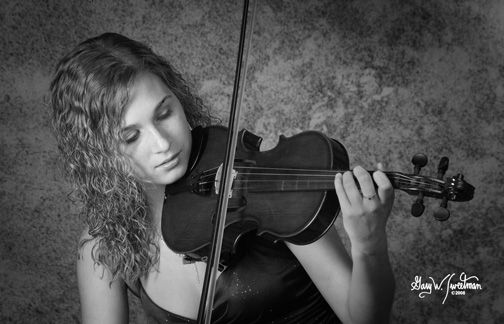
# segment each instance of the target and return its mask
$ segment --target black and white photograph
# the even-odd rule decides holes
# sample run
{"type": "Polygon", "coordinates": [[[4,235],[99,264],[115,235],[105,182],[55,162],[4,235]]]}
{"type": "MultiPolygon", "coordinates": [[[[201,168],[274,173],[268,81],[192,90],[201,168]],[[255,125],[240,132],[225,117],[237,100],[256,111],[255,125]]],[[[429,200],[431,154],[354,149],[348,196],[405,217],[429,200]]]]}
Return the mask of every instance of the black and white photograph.
{"type": "Polygon", "coordinates": [[[155,324],[159,323],[228,324],[504,324],[504,19],[504,0],[4,0],[0,5],[0,324],[155,324]]]}

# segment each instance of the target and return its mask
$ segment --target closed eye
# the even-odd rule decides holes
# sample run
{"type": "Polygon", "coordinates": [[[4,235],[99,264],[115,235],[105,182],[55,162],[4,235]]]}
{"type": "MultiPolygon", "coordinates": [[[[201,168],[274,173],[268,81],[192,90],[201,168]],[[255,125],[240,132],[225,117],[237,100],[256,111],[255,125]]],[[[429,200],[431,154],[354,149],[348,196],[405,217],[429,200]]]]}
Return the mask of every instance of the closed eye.
{"type": "Polygon", "coordinates": [[[123,133],[123,137],[124,141],[126,144],[130,144],[136,141],[138,138],[140,134],[141,133],[137,130],[133,131],[128,131],[123,133]]]}
{"type": "Polygon", "coordinates": [[[163,108],[163,109],[159,111],[159,113],[157,117],[157,120],[163,120],[167,118],[171,115],[172,112],[171,108],[163,108]]]}

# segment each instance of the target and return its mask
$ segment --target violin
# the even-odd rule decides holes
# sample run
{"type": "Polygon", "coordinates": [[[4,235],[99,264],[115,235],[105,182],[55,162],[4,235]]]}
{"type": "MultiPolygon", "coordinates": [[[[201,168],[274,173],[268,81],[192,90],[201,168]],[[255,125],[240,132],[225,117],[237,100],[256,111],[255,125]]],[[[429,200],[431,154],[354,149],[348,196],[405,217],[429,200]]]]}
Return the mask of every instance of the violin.
{"type": "MultiPolygon", "coordinates": [[[[306,131],[291,137],[280,136],[277,146],[267,151],[260,151],[262,138],[246,130],[241,130],[238,135],[232,178],[232,189],[227,193],[228,204],[220,262],[223,268],[230,263],[238,251],[239,240],[244,234],[252,232],[275,241],[284,241],[296,244],[308,244],[320,238],[333,224],[340,209],[334,186],[334,175],[349,170],[349,158],[346,150],[341,143],[317,131],[306,131]]],[[[222,162],[228,131],[224,126],[211,126],[206,128],[198,127],[192,131],[193,143],[188,170],[184,176],[173,184],[166,186],[162,220],[162,234],[167,245],[175,252],[186,256],[186,262],[207,261],[211,239],[211,229],[215,220],[215,206],[219,193],[222,162]]],[[[423,198],[430,197],[442,200],[441,206],[433,213],[436,219],[443,221],[449,218],[448,201],[462,202],[472,200],[475,188],[464,180],[463,175],[459,174],[448,179],[442,179],[448,167],[448,158],[442,158],[438,168],[438,177],[419,176],[420,169],[427,164],[427,159],[422,153],[413,156],[414,174],[385,171],[395,189],[417,196],[411,211],[414,216],[420,216],[424,211],[423,198]]]]}

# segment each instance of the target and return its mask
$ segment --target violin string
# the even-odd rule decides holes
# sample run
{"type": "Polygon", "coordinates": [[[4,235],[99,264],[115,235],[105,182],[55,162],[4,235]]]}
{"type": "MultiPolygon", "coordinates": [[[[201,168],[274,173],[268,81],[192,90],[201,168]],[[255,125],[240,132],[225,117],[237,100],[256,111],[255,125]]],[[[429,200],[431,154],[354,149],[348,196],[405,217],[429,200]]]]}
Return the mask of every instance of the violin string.
{"type": "MultiPolygon", "coordinates": [[[[410,179],[404,180],[399,178],[395,183],[399,190],[400,189],[413,191],[424,190],[428,190],[436,193],[441,193],[443,188],[438,185],[410,179]]],[[[253,180],[247,179],[243,180],[237,179],[233,182],[237,184],[242,183],[247,183],[247,186],[241,186],[239,187],[235,186],[232,188],[238,190],[243,189],[247,189],[252,190],[256,188],[252,184],[269,183],[273,182],[271,179],[263,180],[253,180]]],[[[314,183],[327,183],[329,184],[333,182],[333,178],[329,179],[319,180],[307,180],[291,179],[293,180],[286,179],[280,180],[285,183],[294,182],[300,183],[298,182],[306,181],[314,183]]],[[[213,184],[214,181],[206,181],[204,182],[199,182],[198,185],[202,186],[210,184],[213,184]]],[[[204,188],[199,191],[207,191],[212,189],[204,189],[204,188]]],[[[298,189],[301,191],[303,189],[298,189]]],[[[308,191],[310,189],[305,189],[308,191]]]]}
{"type": "MultiPolygon", "coordinates": [[[[406,183],[420,183],[429,184],[433,182],[439,185],[444,183],[444,181],[438,179],[422,177],[418,180],[415,175],[409,176],[401,174],[389,174],[389,179],[400,182],[402,179],[406,183]]],[[[336,173],[340,173],[343,171],[333,171],[329,175],[327,170],[325,174],[310,173],[302,174],[278,173],[257,173],[249,172],[244,174],[248,176],[252,175],[265,176],[281,176],[304,177],[326,177],[329,179],[333,179],[336,173]]],[[[206,173],[199,176],[199,178],[212,177],[217,173],[206,173]]],[[[250,181],[261,181],[259,180],[247,180],[250,181]]],[[[264,181],[271,181],[271,179],[268,179],[264,181]]],[[[302,170],[306,172],[308,170],[302,170]]]]}
{"type": "MultiPolygon", "coordinates": [[[[325,170],[289,168],[253,167],[245,167],[235,166],[235,171],[246,170],[246,172],[238,173],[246,175],[244,180],[239,177],[232,181],[237,185],[240,183],[247,183],[245,187],[233,185],[233,190],[241,190],[245,189],[252,190],[256,189],[260,191],[260,187],[253,187],[253,184],[270,183],[276,180],[285,183],[313,183],[315,187],[311,190],[321,190],[326,188],[317,188],[317,184],[326,183],[333,183],[335,174],[339,173],[343,173],[349,170],[325,170]],[[253,176],[266,177],[270,177],[267,179],[248,179],[253,176]],[[259,170],[262,172],[253,172],[259,170]],[[272,179],[276,177],[281,179],[272,179]],[[295,177],[290,179],[286,177],[295,177]]],[[[424,190],[441,194],[444,187],[444,180],[429,177],[414,175],[408,175],[398,172],[394,172],[384,171],[392,182],[395,188],[407,191],[415,191],[424,190]]],[[[200,173],[198,185],[200,186],[199,192],[209,191],[213,189],[205,189],[205,185],[213,184],[219,168],[216,167],[200,173]]],[[[308,188],[295,188],[300,191],[304,189],[309,190],[308,188]]]]}
{"type": "MultiPolygon", "coordinates": [[[[291,176],[299,178],[302,177],[328,177],[328,179],[332,180],[336,173],[341,173],[346,171],[336,170],[317,170],[295,169],[285,169],[265,168],[261,168],[261,170],[289,171],[302,170],[304,174],[298,173],[300,174],[279,173],[281,172],[273,173],[265,173],[263,172],[259,173],[249,172],[243,173],[248,176],[252,175],[265,176],[291,176]],[[325,172],[322,174],[318,174],[318,172],[325,172]]],[[[388,172],[388,175],[391,180],[401,183],[402,179],[404,184],[430,184],[433,182],[438,185],[443,185],[444,181],[438,179],[427,177],[421,177],[413,175],[407,175],[399,173],[392,173],[388,172]]],[[[203,172],[199,178],[212,177],[217,173],[210,172],[203,172]]],[[[249,181],[261,181],[259,180],[246,180],[249,181]]],[[[249,170],[254,168],[245,168],[249,170]]],[[[267,179],[266,181],[271,181],[271,179],[267,179]]],[[[212,178],[209,182],[213,182],[212,178]]],[[[289,179],[283,179],[284,181],[289,179]]],[[[318,181],[317,179],[312,181],[318,181]]],[[[321,181],[326,181],[325,179],[321,181]]]]}
{"type": "MultiPolygon", "coordinates": [[[[258,175],[283,175],[291,173],[295,171],[303,172],[306,174],[298,173],[293,175],[320,176],[329,176],[333,177],[337,173],[343,173],[350,170],[329,170],[307,169],[285,168],[279,168],[257,167],[235,167],[236,170],[272,170],[274,173],[258,172],[260,173],[250,172],[244,172],[245,174],[258,175]]],[[[419,177],[422,179],[427,179],[443,184],[444,182],[442,180],[430,177],[411,175],[407,175],[402,173],[385,171],[385,173],[394,177],[400,177],[408,179],[415,179],[415,177],[419,177]]],[[[212,171],[218,168],[214,168],[205,171],[200,174],[207,176],[212,176],[218,173],[212,171]]]]}
{"type": "MultiPolygon", "coordinates": [[[[420,189],[418,188],[425,189],[435,190],[437,189],[441,190],[442,188],[438,186],[426,183],[419,182],[403,181],[399,181],[395,184],[401,189],[420,189]]],[[[264,183],[271,183],[271,180],[235,180],[234,182],[238,184],[241,183],[245,183],[250,184],[247,186],[242,188],[251,188],[251,186],[249,185],[264,183]]],[[[304,180],[306,182],[311,182],[320,184],[325,183],[332,184],[334,180],[304,180]]],[[[282,180],[282,182],[287,183],[293,183],[297,182],[298,183],[303,182],[303,180],[286,180],[282,180]]],[[[208,184],[208,182],[200,184],[208,184]]]]}

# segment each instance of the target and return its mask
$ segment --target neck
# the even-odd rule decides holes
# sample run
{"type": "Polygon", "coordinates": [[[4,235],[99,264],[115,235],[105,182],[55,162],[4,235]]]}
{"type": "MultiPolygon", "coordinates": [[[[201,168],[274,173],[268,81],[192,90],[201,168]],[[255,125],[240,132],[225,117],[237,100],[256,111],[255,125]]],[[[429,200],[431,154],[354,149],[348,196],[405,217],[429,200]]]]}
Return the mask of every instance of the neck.
{"type": "Polygon", "coordinates": [[[157,186],[154,188],[146,188],[146,193],[148,205],[148,211],[152,218],[157,230],[160,230],[161,226],[161,218],[164,199],[164,186],[157,186]]]}

